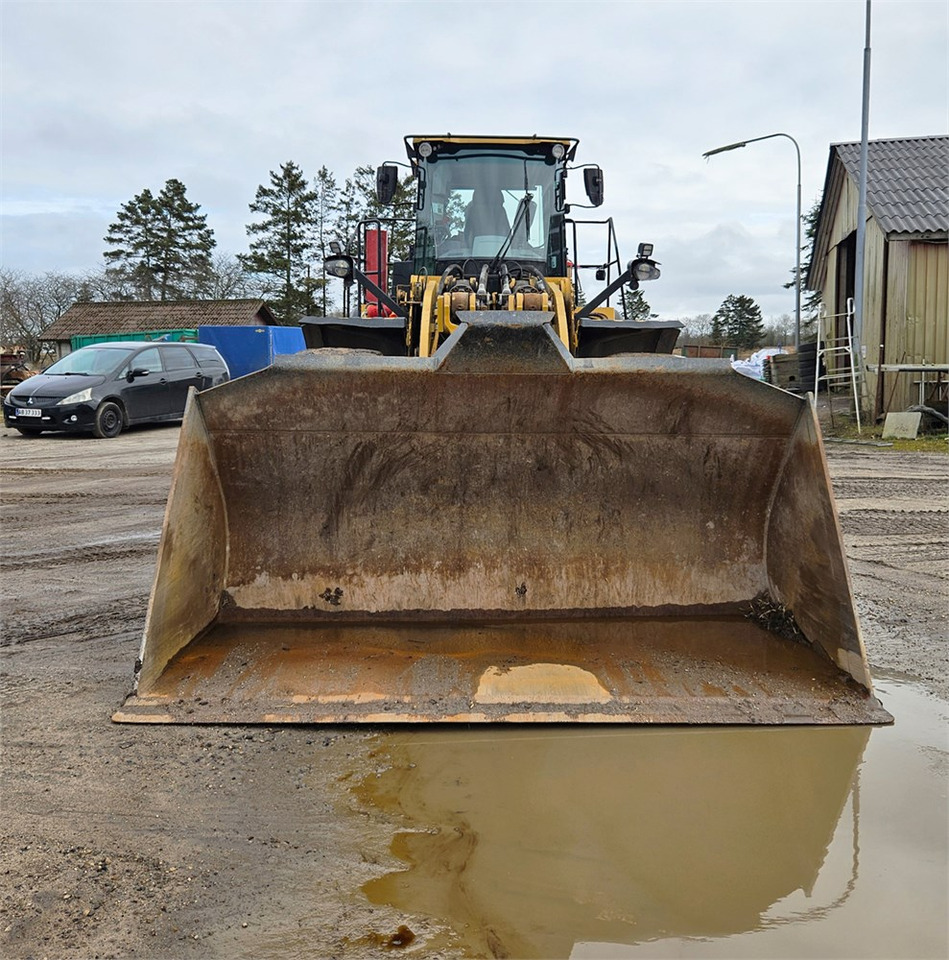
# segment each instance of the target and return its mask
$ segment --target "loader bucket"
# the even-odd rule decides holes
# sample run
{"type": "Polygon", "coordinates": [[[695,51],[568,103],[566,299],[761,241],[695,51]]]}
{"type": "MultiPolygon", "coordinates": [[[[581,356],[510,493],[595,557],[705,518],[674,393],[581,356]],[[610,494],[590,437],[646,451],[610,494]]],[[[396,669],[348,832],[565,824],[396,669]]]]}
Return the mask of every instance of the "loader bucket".
{"type": "Polygon", "coordinates": [[[873,696],[817,423],[807,401],[735,373],[727,362],[640,355],[575,360],[562,346],[544,314],[471,313],[431,359],[388,357],[352,350],[317,350],[280,358],[273,367],[191,397],[183,425],[134,690],[113,719],[131,722],[288,722],[547,721],[697,723],[878,723],[892,720],[873,696]]]}

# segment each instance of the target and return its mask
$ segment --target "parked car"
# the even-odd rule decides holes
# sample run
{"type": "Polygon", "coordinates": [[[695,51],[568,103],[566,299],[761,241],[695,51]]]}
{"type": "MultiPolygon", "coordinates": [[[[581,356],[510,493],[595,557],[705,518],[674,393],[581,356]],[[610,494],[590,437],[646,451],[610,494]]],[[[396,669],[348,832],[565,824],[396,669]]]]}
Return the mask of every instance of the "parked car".
{"type": "Polygon", "coordinates": [[[189,387],[203,390],[229,380],[228,366],[214,347],[195,343],[115,342],[92,345],[78,349],[12,389],[3,401],[4,424],[26,436],[35,436],[45,431],[90,432],[101,438],[117,437],[125,427],[137,424],[179,420],[183,417],[189,387]]]}

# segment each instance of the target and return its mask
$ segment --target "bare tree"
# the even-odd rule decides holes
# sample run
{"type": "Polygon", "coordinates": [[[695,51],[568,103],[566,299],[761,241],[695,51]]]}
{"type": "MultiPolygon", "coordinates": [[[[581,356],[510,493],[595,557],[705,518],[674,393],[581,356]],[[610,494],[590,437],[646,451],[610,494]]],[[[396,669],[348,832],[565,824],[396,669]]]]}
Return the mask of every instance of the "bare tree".
{"type": "Polygon", "coordinates": [[[680,338],[680,343],[688,342],[696,344],[704,344],[709,342],[712,324],[712,315],[707,313],[689,317],[679,317],[680,321],[685,325],[680,338]]]}
{"type": "Polygon", "coordinates": [[[30,361],[37,362],[41,355],[41,335],[46,328],[63,314],[67,308],[79,298],[83,279],[71,275],[51,272],[38,276],[7,269],[0,269],[0,340],[4,349],[23,349],[30,361]]]}
{"type": "Polygon", "coordinates": [[[762,341],[762,345],[769,346],[783,346],[794,342],[794,318],[786,313],[776,317],[771,316],[765,324],[762,341]]]}
{"type": "Polygon", "coordinates": [[[211,259],[207,295],[210,300],[264,298],[264,285],[259,276],[246,271],[238,258],[234,256],[219,254],[211,259]]]}

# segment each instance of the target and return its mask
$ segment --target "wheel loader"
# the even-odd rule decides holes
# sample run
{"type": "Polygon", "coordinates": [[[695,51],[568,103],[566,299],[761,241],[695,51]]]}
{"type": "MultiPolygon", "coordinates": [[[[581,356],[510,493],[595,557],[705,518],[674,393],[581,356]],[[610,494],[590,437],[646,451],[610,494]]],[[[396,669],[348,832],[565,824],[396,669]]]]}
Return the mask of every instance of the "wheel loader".
{"type": "MultiPolygon", "coordinates": [[[[622,293],[660,276],[649,243],[623,265],[611,221],[579,221],[574,210],[603,202],[603,171],[577,163],[575,138],[408,136],[405,141],[415,194],[409,258],[394,263],[380,244],[387,224],[367,223],[359,249],[337,249],[324,268],[358,296],[340,316],[303,319],[307,350],[189,399],[181,434],[134,689],[113,719],[126,722],[246,723],[519,722],[866,724],[892,720],[873,694],[818,425],[808,401],[735,372],[727,361],[686,359],[672,354],[679,323],[629,318],[622,293]],[[576,231],[589,223],[606,225],[607,253],[588,264],[576,231]],[[581,170],[586,203],[567,204],[567,179],[581,170]],[[580,296],[583,271],[595,270],[599,291],[580,296]]],[[[390,201],[401,183],[398,165],[384,164],[376,177],[380,203],[390,201]]]]}

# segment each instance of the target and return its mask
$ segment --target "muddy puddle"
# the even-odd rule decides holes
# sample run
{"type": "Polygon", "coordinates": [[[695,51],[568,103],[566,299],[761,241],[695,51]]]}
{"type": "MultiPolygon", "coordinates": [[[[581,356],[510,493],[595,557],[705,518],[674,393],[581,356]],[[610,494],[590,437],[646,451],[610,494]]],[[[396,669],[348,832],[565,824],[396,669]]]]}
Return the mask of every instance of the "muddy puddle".
{"type": "Polygon", "coordinates": [[[896,717],[895,727],[747,728],[501,728],[413,730],[381,734],[373,752],[377,770],[354,788],[359,805],[393,819],[392,869],[361,887],[369,902],[396,910],[413,939],[377,945],[404,954],[525,958],[730,957],[945,957],[949,951],[947,928],[947,721],[949,706],[895,678],[877,681],[879,697],[896,717]]]}

